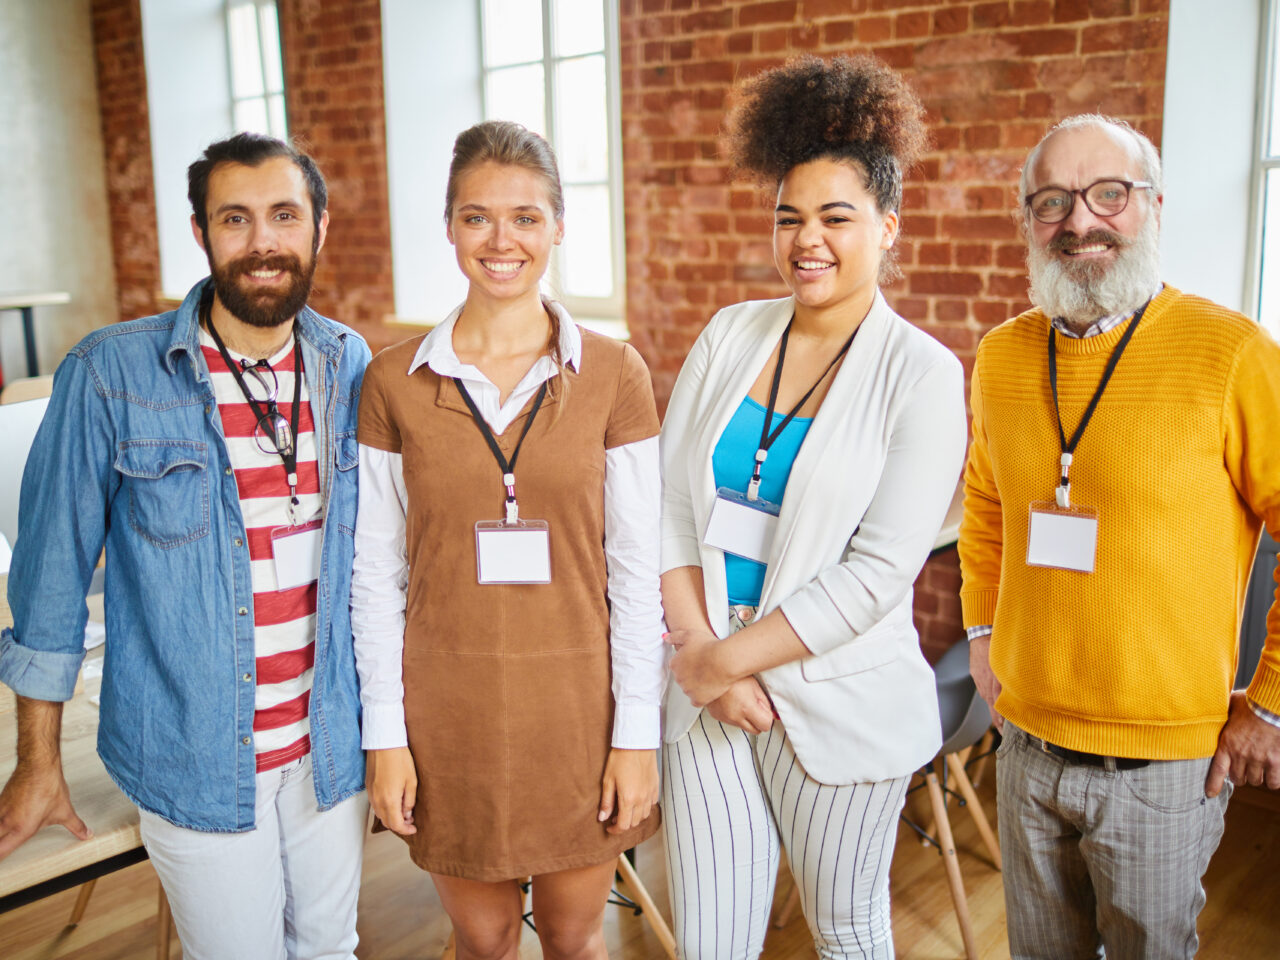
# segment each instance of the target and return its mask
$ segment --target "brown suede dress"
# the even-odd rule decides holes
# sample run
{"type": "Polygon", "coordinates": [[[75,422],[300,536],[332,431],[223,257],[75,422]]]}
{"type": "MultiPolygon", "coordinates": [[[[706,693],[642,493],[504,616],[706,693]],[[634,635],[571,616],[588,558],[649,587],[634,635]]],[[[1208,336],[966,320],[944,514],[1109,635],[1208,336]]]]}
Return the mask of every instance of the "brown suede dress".
{"type": "MultiPolygon", "coordinates": [[[[613,712],[604,536],[605,450],[658,435],[658,422],[648,371],[633,348],[584,330],[581,371],[566,370],[567,398],[555,381],[519,453],[516,490],[522,519],[546,520],[550,526],[551,584],[541,585],[478,584],[474,524],[502,519],[505,494],[499,467],[453,381],[423,366],[406,375],[422,337],[391,347],[374,358],[363,380],[358,442],[401,455],[407,495],[407,552],[409,568],[403,662],[406,725],[419,781],[414,815],[418,833],[405,838],[415,863],[425,870],[488,882],[604,863],[656,832],[659,813],[617,838],[597,822],[602,775],[610,746],[613,712]]],[[[525,425],[532,400],[497,440],[508,459],[525,425]]]]}

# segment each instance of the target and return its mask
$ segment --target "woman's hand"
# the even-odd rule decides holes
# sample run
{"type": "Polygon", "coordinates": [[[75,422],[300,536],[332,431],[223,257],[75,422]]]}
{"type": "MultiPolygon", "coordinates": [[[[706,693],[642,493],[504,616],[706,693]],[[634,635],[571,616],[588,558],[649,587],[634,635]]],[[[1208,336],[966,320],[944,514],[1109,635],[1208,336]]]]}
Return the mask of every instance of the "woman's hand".
{"type": "Polygon", "coordinates": [[[707,712],[715,719],[723,723],[737,727],[752,735],[764,733],[772,727],[774,717],[772,705],[757,679],[753,676],[739,680],[732,684],[724,694],[706,706],[707,712]]]}
{"type": "Polygon", "coordinates": [[[665,635],[664,640],[676,650],[668,665],[672,676],[695,706],[702,707],[721,697],[738,678],[731,674],[722,662],[723,642],[708,630],[675,629],[665,635]]]}
{"type": "Polygon", "coordinates": [[[659,797],[659,785],[656,750],[632,750],[615,748],[610,751],[602,780],[602,793],[598,820],[602,823],[614,818],[607,828],[609,834],[621,834],[638,825],[648,818],[659,797]]]}
{"type": "Polygon", "coordinates": [[[408,747],[366,751],[366,785],[369,801],[374,813],[389,830],[404,836],[416,833],[413,815],[418,780],[412,755],[408,747]]]}

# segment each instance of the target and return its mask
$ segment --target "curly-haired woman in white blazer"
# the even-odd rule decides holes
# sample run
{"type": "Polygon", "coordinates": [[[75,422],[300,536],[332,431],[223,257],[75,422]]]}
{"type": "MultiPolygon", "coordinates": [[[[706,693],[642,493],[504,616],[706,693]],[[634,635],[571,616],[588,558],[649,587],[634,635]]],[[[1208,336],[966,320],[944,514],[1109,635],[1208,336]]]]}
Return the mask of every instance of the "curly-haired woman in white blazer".
{"type": "Polygon", "coordinates": [[[941,745],[935,686],[912,623],[912,586],[939,529],[961,469],[966,433],[962,366],[946,348],[893,313],[879,292],[878,281],[893,274],[903,171],[916,161],[927,142],[920,103],[899,76],[870,58],[823,60],[807,56],[748,81],[729,124],[733,164],[778,192],[772,252],[790,298],[736,304],[719,311],[697,340],[674,387],[661,435],[664,482],[662,592],[674,655],[666,704],[663,795],[670,885],[680,951],[685,958],[754,958],[762,947],[781,847],[786,853],[820,957],[893,957],[887,873],[908,779],[941,745]]]}

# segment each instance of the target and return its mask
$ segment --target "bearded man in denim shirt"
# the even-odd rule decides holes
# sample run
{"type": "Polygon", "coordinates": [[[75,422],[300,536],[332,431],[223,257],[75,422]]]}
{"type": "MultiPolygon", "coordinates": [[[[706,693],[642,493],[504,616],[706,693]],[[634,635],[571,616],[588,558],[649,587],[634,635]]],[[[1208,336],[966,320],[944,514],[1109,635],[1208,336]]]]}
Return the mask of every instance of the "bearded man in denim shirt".
{"type": "Polygon", "coordinates": [[[0,636],[0,678],[18,694],[18,767],[0,795],[0,858],[45,825],[61,824],[82,840],[91,834],[71,806],[58,755],[62,702],[71,698],[82,659],[89,580],[105,544],[106,642],[98,749],[109,774],[140,810],[143,841],[166,891],[186,957],[193,958],[352,958],[365,817],[358,689],[348,611],[356,496],[358,394],[370,350],[358,335],[305,306],[328,223],[325,181],[310,158],[284,142],[243,133],[211,145],[188,170],[193,232],[213,275],[194,287],[177,311],[103,328],[82,340],[63,361],[23,478],[18,539],[8,585],[15,626],[0,636]]]}

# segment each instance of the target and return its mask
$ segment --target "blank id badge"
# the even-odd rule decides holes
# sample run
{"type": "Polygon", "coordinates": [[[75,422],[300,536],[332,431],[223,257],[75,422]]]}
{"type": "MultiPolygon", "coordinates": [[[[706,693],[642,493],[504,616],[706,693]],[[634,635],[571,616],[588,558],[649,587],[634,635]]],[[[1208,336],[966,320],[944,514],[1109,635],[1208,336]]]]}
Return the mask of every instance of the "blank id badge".
{"type": "Polygon", "coordinates": [[[322,519],[315,519],[296,526],[285,526],[274,528],[271,532],[271,544],[277,590],[292,589],[318,580],[320,571],[322,538],[322,519]]]}
{"type": "Polygon", "coordinates": [[[705,544],[731,554],[761,563],[768,562],[777,525],[780,506],[764,499],[748,500],[746,494],[721,486],[718,491],[704,538],[705,544]]]}
{"type": "Polygon", "coordinates": [[[518,520],[511,523],[504,521],[479,521],[475,524],[478,574],[479,584],[546,584],[551,582],[548,522],[541,520],[518,520]]]}
{"type": "Polygon", "coordinates": [[[1054,501],[1033,502],[1030,506],[1027,555],[1027,565],[1047,567],[1090,573],[1094,571],[1096,555],[1098,520],[1097,512],[1091,508],[1076,506],[1061,508],[1054,501]]]}

